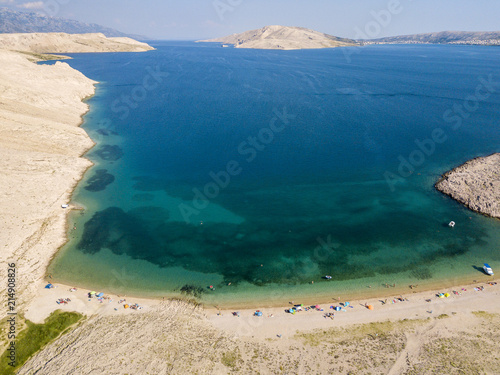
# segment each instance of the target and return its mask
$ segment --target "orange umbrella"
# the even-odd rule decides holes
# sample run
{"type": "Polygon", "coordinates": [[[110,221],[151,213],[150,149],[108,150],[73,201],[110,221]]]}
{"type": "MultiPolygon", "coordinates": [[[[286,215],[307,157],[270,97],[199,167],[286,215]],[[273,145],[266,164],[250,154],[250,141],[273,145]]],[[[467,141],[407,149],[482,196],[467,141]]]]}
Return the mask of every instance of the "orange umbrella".
{"type": "Polygon", "coordinates": [[[369,305],[366,307],[370,310],[373,310],[374,309],[373,305],[369,305]]]}

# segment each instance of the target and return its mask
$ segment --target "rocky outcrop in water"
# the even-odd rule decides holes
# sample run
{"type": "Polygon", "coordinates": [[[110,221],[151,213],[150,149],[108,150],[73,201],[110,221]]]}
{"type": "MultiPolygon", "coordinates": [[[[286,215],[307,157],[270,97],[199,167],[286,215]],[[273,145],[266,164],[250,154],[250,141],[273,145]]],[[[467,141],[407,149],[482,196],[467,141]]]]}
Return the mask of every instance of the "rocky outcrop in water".
{"type": "Polygon", "coordinates": [[[331,35],[300,27],[291,27],[276,25],[264,27],[260,29],[252,30],[238,34],[234,34],[226,37],[199,41],[202,42],[216,42],[233,45],[237,48],[270,49],[290,50],[293,49],[307,49],[330,48],[357,45],[354,40],[336,37],[331,35]]]}
{"type": "Polygon", "coordinates": [[[486,157],[476,158],[444,174],[435,186],[438,190],[458,201],[474,211],[493,217],[500,218],[500,152],[486,157]]]}

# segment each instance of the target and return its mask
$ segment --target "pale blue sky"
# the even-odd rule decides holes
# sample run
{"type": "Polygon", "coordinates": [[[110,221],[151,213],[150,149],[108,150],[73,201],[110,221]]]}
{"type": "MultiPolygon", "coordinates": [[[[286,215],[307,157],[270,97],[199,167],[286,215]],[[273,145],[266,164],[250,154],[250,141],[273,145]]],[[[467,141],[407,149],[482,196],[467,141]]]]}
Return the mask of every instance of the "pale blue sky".
{"type": "Polygon", "coordinates": [[[165,0],[145,0],[141,1],[121,0],[50,0],[34,1],[0,0],[0,5],[21,10],[27,9],[60,17],[112,27],[127,33],[140,34],[156,39],[189,40],[221,36],[273,24],[306,27],[337,36],[352,38],[360,37],[358,30],[369,32],[371,37],[378,37],[448,30],[477,31],[500,31],[500,0],[494,0],[302,0],[181,0],[177,1],[165,0]],[[376,20],[374,14],[388,9],[391,3],[396,5],[390,20],[376,20]]]}

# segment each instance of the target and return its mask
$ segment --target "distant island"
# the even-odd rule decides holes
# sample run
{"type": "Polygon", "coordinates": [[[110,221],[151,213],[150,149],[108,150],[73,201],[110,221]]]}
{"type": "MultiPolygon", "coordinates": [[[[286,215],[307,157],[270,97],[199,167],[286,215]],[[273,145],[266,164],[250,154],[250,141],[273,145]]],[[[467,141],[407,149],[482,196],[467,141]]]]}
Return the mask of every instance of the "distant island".
{"type": "Polygon", "coordinates": [[[472,210],[491,217],[500,218],[500,152],[486,157],[482,157],[476,158],[446,173],[435,185],[437,189],[463,204],[472,210]]]}
{"type": "Polygon", "coordinates": [[[266,26],[260,29],[252,30],[237,34],[234,34],[226,37],[199,41],[197,42],[215,42],[234,45],[235,48],[268,49],[293,50],[294,49],[308,49],[331,48],[347,46],[354,46],[358,43],[351,39],[341,38],[301,27],[291,27],[275,25],[271,26],[266,26]]]}
{"type": "Polygon", "coordinates": [[[376,44],[448,44],[471,45],[500,45],[500,32],[476,32],[454,31],[444,31],[442,32],[428,33],[409,35],[397,36],[368,40],[362,40],[358,41],[365,45],[376,44]]]}

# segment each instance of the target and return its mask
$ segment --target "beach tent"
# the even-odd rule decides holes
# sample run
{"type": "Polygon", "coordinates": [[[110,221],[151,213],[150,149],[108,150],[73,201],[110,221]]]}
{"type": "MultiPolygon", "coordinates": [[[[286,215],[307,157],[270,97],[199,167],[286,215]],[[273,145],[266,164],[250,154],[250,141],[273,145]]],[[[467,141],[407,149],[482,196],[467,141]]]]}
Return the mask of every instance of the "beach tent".
{"type": "Polygon", "coordinates": [[[103,295],[103,293],[101,292],[95,295],[98,297],[102,297],[103,295]]]}
{"type": "Polygon", "coordinates": [[[258,311],[257,310],[254,314],[254,316],[262,316],[262,312],[258,311]]]}
{"type": "Polygon", "coordinates": [[[46,285],[45,288],[50,289],[55,287],[50,283],[46,285]]]}
{"type": "Polygon", "coordinates": [[[373,305],[369,305],[366,307],[370,310],[374,310],[374,309],[373,305]]]}
{"type": "Polygon", "coordinates": [[[350,303],[349,302],[345,302],[344,305],[346,307],[350,305],[350,303]]]}

